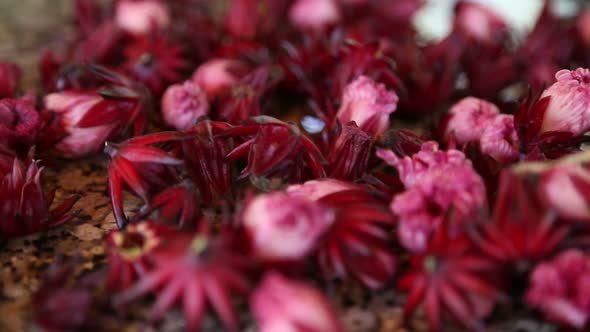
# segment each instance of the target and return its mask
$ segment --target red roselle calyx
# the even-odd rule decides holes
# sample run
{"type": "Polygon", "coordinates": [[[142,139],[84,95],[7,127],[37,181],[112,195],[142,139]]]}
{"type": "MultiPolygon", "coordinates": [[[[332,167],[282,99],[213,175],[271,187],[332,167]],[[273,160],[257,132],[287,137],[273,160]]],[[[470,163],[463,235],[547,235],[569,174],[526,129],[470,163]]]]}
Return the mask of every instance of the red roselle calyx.
{"type": "Polygon", "coordinates": [[[164,314],[178,304],[182,309],[186,322],[186,331],[197,331],[209,305],[216,312],[228,330],[239,331],[237,317],[232,307],[231,298],[232,293],[247,294],[250,288],[247,273],[250,262],[246,252],[239,245],[239,241],[229,233],[214,235],[206,231],[200,231],[195,234],[177,232],[164,240],[165,245],[160,246],[149,254],[150,258],[154,265],[150,271],[124,292],[118,296],[117,301],[124,302],[151,293],[156,293],[158,299],[152,308],[150,315],[150,321],[155,322],[163,318],[164,314]]]}
{"type": "Polygon", "coordinates": [[[14,159],[12,170],[3,177],[0,186],[0,200],[2,204],[0,211],[0,239],[4,240],[43,231],[71,220],[76,214],[69,211],[77,200],[76,196],[70,197],[58,206],[51,210],[50,209],[54,196],[54,192],[44,192],[41,183],[41,176],[42,168],[38,167],[37,162],[33,162],[27,166],[20,160],[14,159]]]}
{"type": "Polygon", "coordinates": [[[327,278],[352,278],[358,280],[367,287],[374,289],[382,288],[393,276],[397,267],[397,259],[392,250],[392,241],[390,232],[394,223],[394,219],[387,207],[386,201],[377,194],[362,186],[353,183],[331,179],[309,181],[301,185],[292,185],[287,188],[287,193],[292,196],[310,199],[317,202],[333,211],[335,221],[327,231],[317,250],[317,259],[327,278]]]}
{"type": "Polygon", "coordinates": [[[98,78],[107,84],[103,87],[95,90],[87,91],[70,90],[48,94],[44,99],[44,106],[47,112],[56,116],[55,120],[46,130],[42,139],[55,142],[54,150],[62,157],[74,159],[94,154],[102,150],[106,141],[130,134],[138,135],[144,132],[147,126],[147,97],[144,90],[125,77],[98,66],[90,66],[89,70],[98,78]]]}
{"type": "Polygon", "coordinates": [[[315,144],[300,131],[298,127],[293,124],[283,122],[268,116],[253,117],[254,124],[241,126],[229,129],[220,136],[225,137],[246,137],[247,141],[236,148],[228,154],[226,158],[231,161],[247,157],[248,164],[241,174],[242,178],[250,176],[254,183],[264,185],[264,180],[277,177],[290,181],[300,181],[306,177],[309,171],[314,177],[322,177],[324,173],[322,156],[315,144]]]}
{"type": "Polygon", "coordinates": [[[155,96],[160,96],[164,91],[166,86],[171,83],[176,83],[182,80],[182,72],[188,67],[188,62],[184,59],[182,46],[168,39],[167,35],[157,33],[153,35],[135,37],[134,41],[128,44],[124,51],[126,60],[123,66],[126,73],[146,85],[155,96]]]}
{"type": "Polygon", "coordinates": [[[35,142],[39,133],[41,122],[41,118],[38,112],[30,102],[24,100],[10,99],[2,99],[0,102],[0,144],[17,152],[22,155],[26,154],[35,142]]]}
{"type": "Polygon", "coordinates": [[[450,313],[453,318],[471,330],[479,330],[483,328],[481,320],[491,313],[496,302],[501,298],[501,294],[494,284],[492,277],[502,270],[494,260],[478,252],[476,247],[465,234],[458,236],[449,234],[448,229],[444,223],[434,233],[423,253],[410,256],[410,271],[401,277],[399,284],[399,288],[406,290],[408,294],[404,308],[404,313],[407,319],[416,311],[419,305],[423,306],[431,331],[445,331],[441,322],[446,313],[450,313]]]}
{"type": "Polygon", "coordinates": [[[222,134],[233,127],[227,123],[204,120],[200,122],[195,126],[186,132],[190,137],[182,141],[181,145],[183,153],[186,169],[194,183],[200,195],[200,199],[207,204],[212,204],[221,201],[231,202],[233,198],[232,188],[234,183],[235,171],[231,162],[225,158],[231,152],[234,147],[234,139],[227,137],[221,138],[216,136],[222,134]]]}
{"type": "Polygon", "coordinates": [[[124,230],[115,231],[110,234],[106,240],[107,244],[109,264],[109,270],[106,283],[107,288],[111,290],[118,291],[124,290],[143,276],[153,267],[149,258],[150,253],[159,245],[161,244],[162,238],[173,232],[164,226],[156,224],[152,221],[144,221],[136,224],[130,225],[124,230]]]}
{"type": "Polygon", "coordinates": [[[333,178],[347,180],[354,180],[363,176],[367,170],[369,159],[373,151],[372,137],[352,122],[344,125],[339,129],[340,132],[330,150],[327,157],[328,166],[327,169],[327,175],[333,178]]]}
{"type": "Polygon", "coordinates": [[[517,273],[525,272],[536,262],[556,252],[563,243],[569,232],[569,227],[560,223],[555,212],[543,205],[538,196],[533,189],[529,175],[518,175],[506,169],[501,175],[496,201],[491,219],[478,225],[473,234],[476,245],[489,256],[515,269],[517,273]]]}
{"type": "Polygon", "coordinates": [[[172,183],[178,183],[179,179],[175,167],[183,164],[183,161],[173,156],[165,150],[153,146],[159,144],[173,143],[186,138],[186,135],[172,132],[161,132],[132,138],[119,145],[110,143],[105,146],[105,153],[111,157],[108,168],[108,180],[109,194],[114,215],[118,226],[122,227],[127,224],[128,219],[123,210],[123,191],[126,187],[135,195],[142,199],[144,203],[148,204],[154,194],[167,187],[172,183]]]}
{"type": "Polygon", "coordinates": [[[16,64],[10,63],[0,63],[0,98],[10,98],[15,97],[18,88],[22,77],[22,71],[16,64]]]}

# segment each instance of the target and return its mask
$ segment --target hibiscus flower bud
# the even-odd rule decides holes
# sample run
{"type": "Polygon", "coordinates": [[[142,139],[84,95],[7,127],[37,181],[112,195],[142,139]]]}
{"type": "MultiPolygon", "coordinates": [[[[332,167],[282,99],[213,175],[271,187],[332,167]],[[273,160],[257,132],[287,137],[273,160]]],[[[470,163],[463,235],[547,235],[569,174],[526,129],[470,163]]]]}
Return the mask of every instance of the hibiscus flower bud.
{"type": "Polygon", "coordinates": [[[552,131],[569,132],[576,136],[584,134],[590,127],[590,70],[583,68],[579,68],[573,71],[567,70],[561,70],[557,72],[555,76],[557,81],[542,93],[541,98],[550,97],[549,105],[545,111],[540,133],[552,131]]]}
{"type": "Polygon", "coordinates": [[[209,111],[209,104],[205,92],[196,84],[190,81],[187,81],[181,84],[176,84],[168,87],[162,98],[161,105],[161,110],[163,119],[166,124],[178,130],[184,130],[193,126],[196,122],[198,118],[207,115],[209,111]]]}
{"type": "Polygon", "coordinates": [[[65,132],[66,136],[58,142],[54,148],[61,156],[68,158],[76,158],[97,152],[102,150],[105,142],[116,128],[117,123],[110,122],[102,125],[97,125],[88,127],[84,126],[80,126],[80,122],[84,119],[87,114],[91,114],[93,109],[103,101],[102,97],[95,93],[87,92],[71,92],[52,93],[44,97],[44,103],[45,109],[60,115],[60,122],[61,126],[65,132]]]}
{"type": "Polygon", "coordinates": [[[246,206],[243,216],[243,223],[251,237],[256,253],[263,259],[275,261],[297,260],[307,255],[315,246],[320,238],[334,221],[334,216],[331,210],[316,202],[300,197],[293,197],[283,192],[272,193],[260,195],[255,198],[246,206]]]}
{"type": "Polygon", "coordinates": [[[583,330],[587,324],[590,313],[590,300],[587,296],[590,292],[590,258],[574,248],[564,252],[551,261],[539,264],[531,274],[530,279],[530,284],[525,297],[527,304],[539,309],[551,319],[579,330],[583,330]]]}
{"type": "Polygon", "coordinates": [[[366,76],[359,76],[357,79],[347,85],[344,89],[342,99],[342,103],[338,112],[337,116],[341,123],[346,123],[353,121],[362,129],[372,135],[380,135],[384,133],[389,126],[389,115],[395,111],[397,107],[398,97],[396,93],[387,90],[384,84],[378,83],[366,76]]]}
{"type": "Polygon", "coordinates": [[[541,185],[540,190],[541,196],[546,204],[554,209],[564,218],[576,220],[590,220],[590,203],[587,198],[586,192],[590,186],[590,172],[581,165],[561,165],[550,169],[541,175],[541,185]]]}
{"type": "Polygon", "coordinates": [[[519,157],[518,142],[518,136],[514,126],[514,119],[512,115],[501,114],[499,115],[485,127],[480,140],[480,145],[482,153],[486,154],[500,162],[510,162],[515,160],[519,157]]]}
{"type": "Polygon", "coordinates": [[[297,0],[292,6],[289,11],[289,18],[292,24],[298,28],[304,30],[321,30],[337,23],[340,21],[340,12],[338,4],[336,0],[297,0]]]}
{"type": "Polygon", "coordinates": [[[273,271],[266,274],[262,282],[252,295],[250,302],[260,332],[343,332],[344,329],[338,319],[336,314],[321,292],[303,283],[290,280],[273,271]]]}
{"type": "Polygon", "coordinates": [[[455,10],[455,28],[471,39],[482,43],[491,44],[495,44],[501,41],[503,36],[507,31],[507,24],[495,12],[484,5],[472,2],[464,1],[460,1],[455,10]]]}
{"type": "Polygon", "coordinates": [[[116,23],[118,27],[132,34],[140,35],[147,34],[155,28],[159,29],[168,27],[170,20],[170,15],[169,10],[165,4],[158,0],[122,0],[117,3],[115,18],[116,23]]]}
{"type": "Polygon", "coordinates": [[[498,108],[494,104],[478,98],[472,97],[466,97],[461,100],[452,106],[449,112],[448,120],[444,129],[445,136],[448,140],[452,134],[457,144],[462,145],[472,141],[478,141],[487,125],[494,120],[496,116],[500,113],[498,108]]]}
{"type": "Polygon", "coordinates": [[[22,77],[22,70],[16,65],[12,63],[0,63],[0,98],[10,98],[14,97],[19,84],[22,77]]]}
{"type": "Polygon", "coordinates": [[[35,141],[40,127],[40,115],[29,102],[21,100],[11,99],[2,99],[0,102],[0,143],[13,150],[22,154],[26,154],[35,141]]]}
{"type": "Polygon", "coordinates": [[[210,98],[217,96],[222,94],[238,83],[247,70],[246,66],[238,60],[224,59],[220,58],[210,60],[200,65],[193,75],[192,80],[204,90],[210,98]]]}

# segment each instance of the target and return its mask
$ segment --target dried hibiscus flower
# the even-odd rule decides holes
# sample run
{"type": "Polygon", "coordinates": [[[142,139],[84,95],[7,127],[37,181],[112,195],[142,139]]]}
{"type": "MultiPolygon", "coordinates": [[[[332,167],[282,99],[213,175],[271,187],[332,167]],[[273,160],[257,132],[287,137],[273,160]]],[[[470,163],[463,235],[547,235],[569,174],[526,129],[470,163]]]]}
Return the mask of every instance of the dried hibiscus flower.
{"type": "Polygon", "coordinates": [[[414,313],[419,305],[422,305],[432,331],[443,331],[441,323],[446,312],[451,314],[453,318],[469,329],[480,330],[483,326],[480,320],[490,314],[496,302],[501,298],[501,294],[491,278],[500,271],[498,264],[492,259],[487,257],[481,253],[465,233],[459,236],[449,234],[449,229],[443,224],[434,233],[423,252],[410,256],[410,271],[401,277],[398,287],[409,292],[404,307],[404,313],[407,318],[414,313]]]}
{"type": "Polygon", "coordinates": [[[108,252],[109,270],[106,282],[106,286],[109,290],[120,291],[126,289],[140,278],[150,271],[153,266],[150,260],[150,254],[162,241],[162,239],[174,233],[169,229],[152,221],[143,221],[136,224],[130,225],[124,230],[114,231],[106,238],[108,252]]]}
{"type": "Polygon", "coordinates": [[[185,139],[186,135],[174,132],[160,132],[130,139],[121,144],[114,144],[110,143],[105,146],[105,151],[111,158],[108,168],[108,180],[109,194],[114,215],[118,226],[122,227],[127,224],[128,219],[123,210],[123,189],[127,188],[135,195],[141,198],[147,205],[154,194],[172,184],[179,183],[179,177],[174,167],[182,165],[183,161],[177,158],[165,150],[152,146],[158,144],[165,144],[185,139]]]}
{"type": "Polygon", "coordinates": [[[166,238],[164,243],[149,254],[153,267],[148,273],[144,275],[132,286],[118,296],[118,302],[127,302],[138,297],[151,293],[157,293],[157,299],[149,316],[150,322],[155,322],[161,319],[167,311],[177,304],[181,305],[186,321],[187,331],[197,331],[208,306],[212,308],[230,331],[239,331],[237,319],[231,303],[231,293],[245,294],[249,293],[249,284],[247,274],[249,263],[247,252],[239,248],[239,241],[232,235],[226,232],[219,235],[214,235],[207,231],[202,230],[194,234],[178,232],[166,238]]]}

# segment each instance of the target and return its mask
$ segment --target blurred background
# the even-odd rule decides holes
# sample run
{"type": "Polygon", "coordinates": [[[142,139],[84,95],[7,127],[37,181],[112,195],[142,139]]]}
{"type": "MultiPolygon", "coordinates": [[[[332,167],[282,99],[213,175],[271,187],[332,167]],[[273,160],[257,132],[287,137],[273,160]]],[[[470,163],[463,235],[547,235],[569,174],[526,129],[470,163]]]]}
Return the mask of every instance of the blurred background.
{"type": "MultiPolygon", "coordinates": [[[[34,68],[40,49],[44,46],[50,46],[62,37],[70,34],[66,24],[72,0],[0,0],[0,61],[13,61],[28,69],[34,68]]],[[[543,0],[472,0],[489,6],[510,22],[517,33],[522,33],[532,26],[539,15],[543,0]]],[[[449,32],[453,6],[457,0],[428,0],[423,9],[415,18],[415,24],[426,39],[438,39],[443,37],[449,32]]],[[[576,0],[554,0],[553,5],[560,14],[567,16],[575,12],[582,1],[576,0]]],[[[26,84],[34,79],[34,71],[27,70],[26,84]]]]}

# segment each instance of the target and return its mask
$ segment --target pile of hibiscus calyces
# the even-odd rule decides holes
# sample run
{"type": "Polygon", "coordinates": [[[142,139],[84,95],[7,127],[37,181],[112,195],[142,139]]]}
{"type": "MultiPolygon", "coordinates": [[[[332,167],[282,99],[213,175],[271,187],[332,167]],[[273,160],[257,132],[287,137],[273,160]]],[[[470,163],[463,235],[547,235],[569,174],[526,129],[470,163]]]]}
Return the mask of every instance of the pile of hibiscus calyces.
{"type": "Polygon", "coordinates": [[[590,64],[590,10],[581,10],[575,17],[559,18],[547,1],[534,28],[525,36],[515,36],[506,22],[490,8],[467,1],[458,1],[451,33],[440,41],[425,42],[410,23],[423,4],[421,0],[234,0],[212,2],[196,0],[74,0],[75,37],[63,42],[62,51],[41,51],[39,86],[23,94],[19,88],[22,70],[10,63],[0,63],[0,240],[48,230],[76,217],[74,196],[52,209],[53,193],[42,190],[42,160],[64,159],[74,164],[84,157],[107,156],[108,193],[119,230],[107,235],[108,264],[105,272],[78,278],[71,264],[54,267],[32,300],[35,320],[47,331],[104,330],[102,308],[119,307],[148,297],[154,304],[146,321],[155,325],[173,308],[180,307],[188,331],[198,330],[209,307],[229,331],[241,330],[235,298],[245,300],[260,332],[295,331],[339,332],[346,330],[321,289],[336,279],[357,283],[371,291],[403,294],[405,319],[424,314],[432,331],[457,330],[456,326],[481,331],[499,306],[522,309],[568,329],[585,330],[590,324],[590,155],[582,150],[590,124],[590,64]],[[142,201],[137,212],[128,213],[126,194],[142,201]]]}

